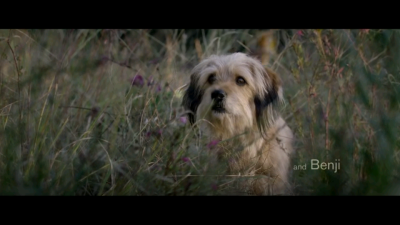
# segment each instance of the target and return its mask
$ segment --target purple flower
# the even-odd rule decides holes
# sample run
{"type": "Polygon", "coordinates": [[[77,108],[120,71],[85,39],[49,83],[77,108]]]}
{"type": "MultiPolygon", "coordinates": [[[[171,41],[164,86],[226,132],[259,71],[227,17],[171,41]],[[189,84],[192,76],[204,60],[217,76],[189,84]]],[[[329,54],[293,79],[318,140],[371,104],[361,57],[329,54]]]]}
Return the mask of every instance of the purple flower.
{"type": "Polygon", "coordinates": [[[218,185],[214,184],[211,184],[211,188],[214,190],[218,190],[218,185]]]}
{"type": "Polygon", "coordinates": [[[179,119],[181,123],[186,124],[187,122],[187,118],[185,117],[180,117],[180,119],[179,119]]]}
{"type": "Polygon", "coordinates": [[[182,161],[186,162],[190,162],[190,158],[188,157],[184,157],[183,156],[182,161]]]}
{"type": "Polygon", "coordinates": [[[147,138],[151,136],[152,132],[150,131],[149,130],[146,134],[146,136],[147,138]]]}
{"type": "Polygon", "coordinates": [[[216,146],[219,142],[219,140],[215,140],[211,141],[211,142],[207,144],[207,147],[211,149],[212,148],[216,146]]]}
{"type": "Polygon", "coordinates": [[[156,92],[160,92],[162,89],[160,84],[158,84],[156,90],[156,92]]]}
{"type": "Polygon", "coordinates": [[[139,74],[137,74],[132,80],[131,78],[131,83],[134,87],[135,85],[138,86],[142,87],[144,85],[144,81],[143,77],[139,74]]]}

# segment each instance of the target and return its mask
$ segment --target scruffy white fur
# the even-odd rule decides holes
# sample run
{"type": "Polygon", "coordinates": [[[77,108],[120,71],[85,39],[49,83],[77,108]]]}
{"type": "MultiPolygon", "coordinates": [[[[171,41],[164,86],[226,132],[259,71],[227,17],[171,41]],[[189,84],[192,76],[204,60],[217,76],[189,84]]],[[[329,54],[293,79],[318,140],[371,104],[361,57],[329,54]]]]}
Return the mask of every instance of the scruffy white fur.
{"type": "Polygon", "coordinates": [[[213,55],[199,63],[192,71],[190,84],[186,90],[182,105],[190,111],[189,118],[192,124],[201,119],[199,123],[200,129],[212,140],[224,140],[232,138],[238,141],[222,148],[223,154],[232,156],[229,161],[231,173],[245,175],[254,175],[254,177],[244,179],[240,184],[240,188],[250,194],[263,195],[290,194],[290,186],[288,181],[290,164],[290,156],[293,152],[292,142],[293,136],[292,132],[276,110],[276,105],[283,102],[283,95],[280,78],[269,69],[263,67],[259,61],[242,53],[235,53],[228,55],[213,55]],[[225,95],[222,101],[225,112],[213,111],[214,101],[211,94],[217,90],[221,90],[225,95]],[[245,84],[239,83],[244,80],[245,84]],[[215,77],[210,78],[211,74],[215,77]]]}

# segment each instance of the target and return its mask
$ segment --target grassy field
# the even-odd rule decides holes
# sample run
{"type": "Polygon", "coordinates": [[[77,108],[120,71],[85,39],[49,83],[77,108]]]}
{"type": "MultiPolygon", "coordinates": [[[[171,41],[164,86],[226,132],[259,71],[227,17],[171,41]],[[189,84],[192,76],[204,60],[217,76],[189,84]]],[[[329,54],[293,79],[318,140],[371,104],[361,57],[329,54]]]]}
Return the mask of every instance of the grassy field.
{"type": "Polygon", "coordinates": [[[240,51],[262,57],[268,56],[264,63],[278,73],[283,81],[285,104],[280,111],[294,132],[296,153],[293,158],[292,181],[296,195],[400,195],[400,140],[399,136],[400,120],[399,108],[400,92],[400,30],[281,30],[270,33],[272,42],[263,45],[266,32],[261,30],[0,30],[0,195],[229,195],[237,178],[226,173],[227,163],[217,161],[213,151],[215,143],[207,143],[190,127],[181,107],[182,93],[178,89],[188,82],[190,69],[203,58],[212,54],[222,54],[240,51]],[[312,170],[310,162],[313,158],[323,162],[340,162],[340,170],[312,170]],[[306,166],[306,170],[298,170],[299,166],[306,166]]]}

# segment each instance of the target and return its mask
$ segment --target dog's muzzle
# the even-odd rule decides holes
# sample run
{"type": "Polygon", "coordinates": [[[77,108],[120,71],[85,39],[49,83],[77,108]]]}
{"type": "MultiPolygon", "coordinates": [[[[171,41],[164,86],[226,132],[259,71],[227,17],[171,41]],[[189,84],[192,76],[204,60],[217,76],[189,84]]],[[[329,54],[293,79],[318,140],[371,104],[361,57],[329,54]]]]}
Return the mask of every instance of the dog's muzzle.
{"type": "Polygon", "coordinates": [[[224,101],[226,97],[226,93],[222,90],[218,89],[219,90],[214,90],[211,94],[211,99],[212,99],[214,103],[212,107],[212,110],[219,113],[223,113],[225,112],[224,101]]]}

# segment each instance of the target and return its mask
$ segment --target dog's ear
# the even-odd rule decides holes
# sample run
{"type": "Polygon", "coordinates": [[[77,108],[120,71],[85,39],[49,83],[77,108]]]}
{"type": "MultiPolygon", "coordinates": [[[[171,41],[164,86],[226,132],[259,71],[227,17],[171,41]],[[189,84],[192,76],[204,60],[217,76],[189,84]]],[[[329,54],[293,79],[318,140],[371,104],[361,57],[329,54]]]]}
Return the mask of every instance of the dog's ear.
{"type": "Polygon", "coordinates": [[[283,97],[282,90],[281,81],[278,75],[273,71],[268,68],[264,67],[260,64],[258,64],[252,69],[256,74],[257,78],[261,78],[260,85],[262,86],[259,90],[254,99],[256,114],[257,123],[261,133],[265,136],[265,132],[270,125],[274,122],[277,115],[276,107],[279,103],[283,103],[283,97]]]}
{"type": "Polygon", "coordinates": [[[270,104],[271,103],[281,103],[283,102],[283,98],[282,83],[279,76],[275,72],[270,69],[264,66],[263,71],[263,77],[265,88],[264,86],[265,91],[261,93],[261,98],[264,102],[264,106],[266,106],[270,104]]]}
{"type": "Polygon", "coordinates": [[[195,123],[197,107],[201,102],[202,97],[202,93],[200,87],[198,86],[199,84],[199,77],[196,73],[192,73],[191,78],[190,76],[190,81],[189,85],[184,94],[183,98],[182,105],[185,109],[189,111],[188,113],[188,117],[191,124],[195,123]]]}

